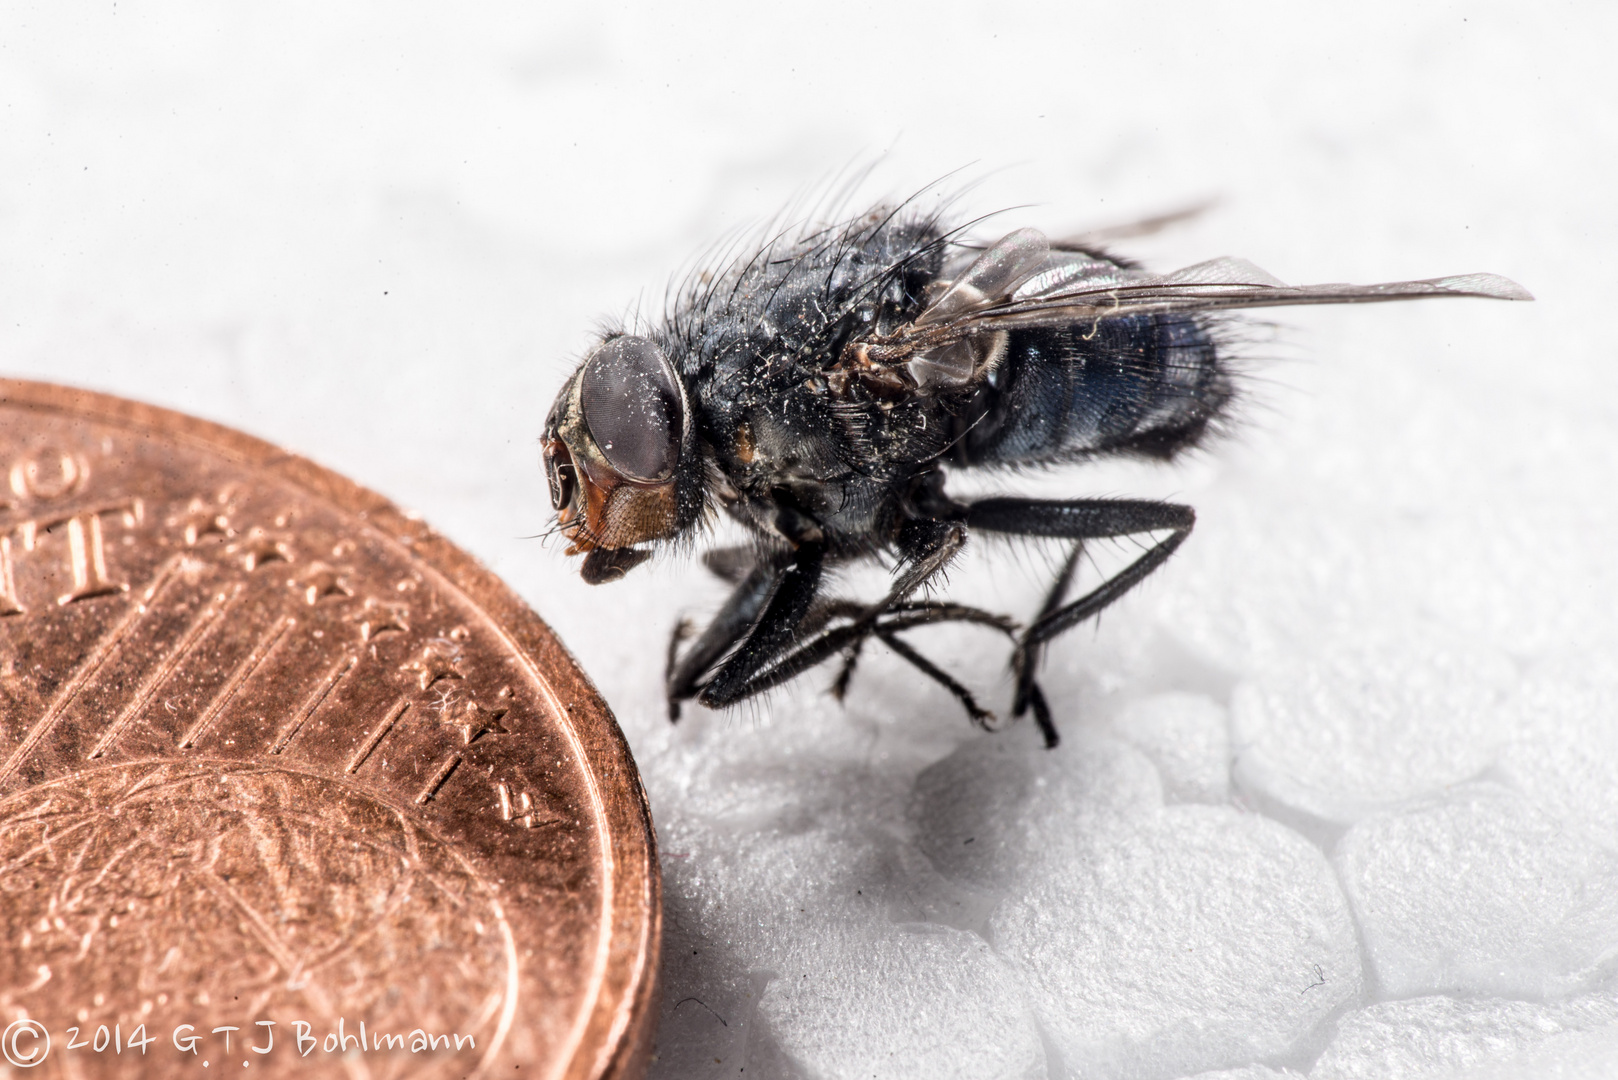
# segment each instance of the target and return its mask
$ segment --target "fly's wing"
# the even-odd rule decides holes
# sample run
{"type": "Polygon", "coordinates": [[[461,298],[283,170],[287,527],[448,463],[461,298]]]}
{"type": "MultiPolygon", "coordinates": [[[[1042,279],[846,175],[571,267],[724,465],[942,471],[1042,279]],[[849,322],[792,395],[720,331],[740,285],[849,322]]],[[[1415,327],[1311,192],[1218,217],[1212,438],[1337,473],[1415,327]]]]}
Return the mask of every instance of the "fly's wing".
{"type": "Polygon", "coordinates": [[[1175,225],[1198,217],[1216,205],[1217,199],[1209,198],[1179,208],[1139,219],[1091,229],[1052,241],[1052,249],[1075,251],[1088,251],[1122,240],[1148,236],[1175,225]]]}
{"type": "MultiPolygon", "coordinates": [[[[1048,239],[1038,230],[1026,228],[1008,234],[977,256],[913,322],[899,332],[951,325],[1008,300],[1045,268],[1052,255],[1048,239]]],[[[982,349],[976,348],[968,335],[953,335],[908,360],[909,373],[919,386],[960,385],[970,382],[983,363],[982,349]]]]}
{"type": "Polygon", "coordinates": [[[1006,330],[1033,327],[1094,326],[1107,320],[1147,314],[1213,311],[1308,304],[1368,303],[1444,296],[1523,300],[1534,297],[1508,278],[1486,273],[1367,285],[1337,284],[1290,286],[1242,258],[1218,258],[1163,275],[1119,267],[1081,252],[1051,251],[1048,240],[1034,229],[1023,229],[1009,235],[984,251],[917,319],[887,334],[857,342],[867,363],[908,366],[918,386],[966,384],[982,369],[974,339],[1006,330]]]}
{"type": "Polygon", "coordinates": [[[997,298],[1009,297],[1043,269],[1051,254],[1050,243],[1043,233],[1030,227],[1010,233],[983,251],[916,319],[914,325],[923,326],[978,309],[997,298]]]}
{"type": "MultiPolygon", "coordinates": [[[[1057,325],[1151,313],[1208,311],[1309,304],[1363,303],[1445,296],[1476,297],[1510,300],[1533,300],[1532,295],[1514,282],[1497,274],[1479,273],[1409,281],[1361,285],[1338,283],[1303,286],[1290,286],[1244,259],[1225,257],[1204,262],[1161,276],[1121,270],[1114,281],[1077,281],[1038,291],[1018,290],[997,304],[982,306],[967,317],[983,329],[1057,325]]],[[[956,320],[957,328],[968,325],[964,320],[956,320]]]]}

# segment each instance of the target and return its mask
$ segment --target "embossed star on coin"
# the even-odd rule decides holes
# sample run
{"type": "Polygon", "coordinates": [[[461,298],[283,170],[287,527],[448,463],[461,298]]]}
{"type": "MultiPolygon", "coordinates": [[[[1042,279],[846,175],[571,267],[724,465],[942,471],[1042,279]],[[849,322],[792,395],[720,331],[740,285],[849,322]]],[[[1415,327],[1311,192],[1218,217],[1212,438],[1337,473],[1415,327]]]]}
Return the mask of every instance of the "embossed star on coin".
{"type": "Polygon", "coordinates": [[[240,557],[246,570],[252,571],[267,563],[277,561],[291,563],[294,558],[289,536],[283,533],[273,533],[260,526],[253,526],[243,539],[230,545],[226,550],[240,557]]]}
{"type": "Polygon", "coordinates": [[[473,699],[464,699],[449,706],[440,722],[459,731],[464,745],[469,745],[485,734],[502,735],[511,733],[499,723],[506,715],[508,710],[502,706],[486,708],[473,699]]]}
{"type": "Polygon", "coordinates": [[[362,639],[368,641],[386,632],[408,633],[410,629],[410,610],[408,605],[380,600],[375,597],[368,596],[364,600],[362,607],[348,618],[359,626],[362,639]]]}
{"type": "Polygon", "coordinates": [[[306,603],[313,605],[328,597],[348,597],[354,594],[343,571],[316,560],[292,579],[293,583],[302,587],[306,603]]]}
{"type": "Polygon", "coordinates": [[[422,647],[416,658],[400,665],[400,670],[415,673],[420,690],[426,690],[442,679],[464,679],[463,675],[458,666],[460,662],[460,649],[437,641],[431,641],[422,647]]]}

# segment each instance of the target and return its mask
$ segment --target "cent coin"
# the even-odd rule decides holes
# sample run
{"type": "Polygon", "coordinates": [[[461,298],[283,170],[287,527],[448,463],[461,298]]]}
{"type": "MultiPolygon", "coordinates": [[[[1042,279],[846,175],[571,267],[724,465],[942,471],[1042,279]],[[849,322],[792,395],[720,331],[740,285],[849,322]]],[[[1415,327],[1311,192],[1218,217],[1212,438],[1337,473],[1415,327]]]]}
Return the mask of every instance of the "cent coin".
{"type": "Polygon", "coordinates": [[[388,501],[318,466],[244,434],[154,407],[57,386],[0,379],[0,1024],[5,1073],[52,1076],[637,1077],[644,1069],[654,1021],[660,922],[659,879],[647,802],[625,741],[604,703],[548,627],[486,569],[388,501]]]}

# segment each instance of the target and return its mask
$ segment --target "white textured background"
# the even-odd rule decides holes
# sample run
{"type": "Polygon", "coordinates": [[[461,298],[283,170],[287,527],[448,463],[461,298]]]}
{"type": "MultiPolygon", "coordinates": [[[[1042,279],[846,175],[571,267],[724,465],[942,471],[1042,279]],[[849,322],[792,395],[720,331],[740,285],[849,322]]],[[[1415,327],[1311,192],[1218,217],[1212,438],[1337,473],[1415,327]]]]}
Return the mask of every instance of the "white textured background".
{"type": "MultiPolygon", "coordinates": [[[[1618,222],[1618,93],[1609,70],[1618,12],[1611,4],[1048,4],[652,5],[144,4],[124,1],[0,7],[0,370],[143,398],[235,425],[304,453],[416,509],[504,576],[560,630],[617,711],[646,774],[664,848],[668,903],[666,992],[655,1077],[1172,1077],[1228,1067],[1243,1076],[1604,1076],[1618,1072],[1618,582],[1618,353],[1612,328],[1618,222]],[[1068,741],[1047,755],[1024,727],[977,737],[948,700],[889,657],[872,656],[845,711],[823,696],[824,671],[757,708],[665,724],[658,689],[664,635],[678,613],[711,611],[723,590],[689,563],[666,560],[606,589],[582,586],[558,548],[527,539],[550,522],[536,444],[545,410],[600,315],[659,300],[669,272],[728,229],[756,221],[841,165],[876,161],[870,192],[900,194],[965,165],[971,212],[1028,204],[1002,221],[1064,230],[1222,195],[1205,220],[1131,248],[1163,269],[1229,252],[1294,281],[1379,280],[1486,269],[1514,276],[1541,297],[1533,306],[1464,301],[1287,313],[1277,339],[1260,344],[1241,437],[1177,469],[1110,468],[1030,481],[1043,493],[1165,495],[1199,507],[1196,535],[1148,586],[1053,651],[1046,681],[1068,741]]],[[[953,574],[954,591],[1027,615],[1047,564],[1037,551],[984,547],[953,574]]],[[[1001,704],[1003,650],[963,631],[916,638],[1001,704]]]]}

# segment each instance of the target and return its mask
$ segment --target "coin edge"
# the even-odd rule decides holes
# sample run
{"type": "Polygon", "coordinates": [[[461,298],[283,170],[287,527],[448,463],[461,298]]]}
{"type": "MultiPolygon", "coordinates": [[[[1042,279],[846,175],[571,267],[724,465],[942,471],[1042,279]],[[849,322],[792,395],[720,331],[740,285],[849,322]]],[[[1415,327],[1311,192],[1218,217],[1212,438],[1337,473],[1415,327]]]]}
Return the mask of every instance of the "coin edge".
{"type": "Polygon", "coordinates": [[[0,405],[63,414],[153,430],[267,473],[367,522],[449,581],[496,624],[547,680],[582,746],[600,796],[612,861],[612,913],[606,969],[579,1047],[600,1046],[597,1054],[578,1053],[561,1076],[582,1080],[632,1080],[645,1074],[657,1021],[662,918],[660,869],[648,799],[627,743],[611,711],[577,661],[535,611],[477,559],[380,494],[302,456],[234,428],[177,411],[100,392],[46,382],[0,377],[0,405]],[[644,924],[621,936],[625,911],[645,910],[644,924]]]}

